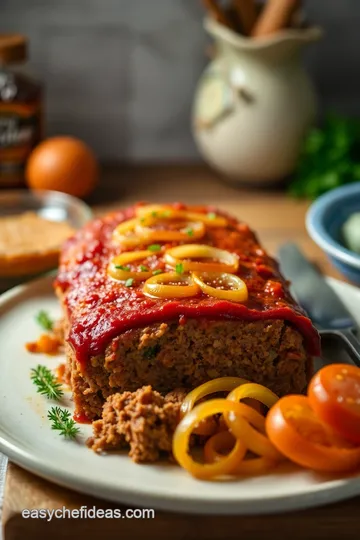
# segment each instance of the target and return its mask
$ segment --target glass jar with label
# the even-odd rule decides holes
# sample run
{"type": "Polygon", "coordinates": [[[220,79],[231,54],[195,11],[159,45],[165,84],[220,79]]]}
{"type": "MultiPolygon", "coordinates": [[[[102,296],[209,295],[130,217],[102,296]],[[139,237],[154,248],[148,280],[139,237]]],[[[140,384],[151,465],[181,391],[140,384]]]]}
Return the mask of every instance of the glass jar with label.
{"type": "Polygon", "coordinates": [[[0,188],[20,187],[24,185],[24,170],[27,158],[32,150],[40,141],[42,132],[42,105],[43,95],[41,85],[25,72],[24,65],[27,59],[27,41],[25,37],[17,34],[0,34],[0,188]]]}

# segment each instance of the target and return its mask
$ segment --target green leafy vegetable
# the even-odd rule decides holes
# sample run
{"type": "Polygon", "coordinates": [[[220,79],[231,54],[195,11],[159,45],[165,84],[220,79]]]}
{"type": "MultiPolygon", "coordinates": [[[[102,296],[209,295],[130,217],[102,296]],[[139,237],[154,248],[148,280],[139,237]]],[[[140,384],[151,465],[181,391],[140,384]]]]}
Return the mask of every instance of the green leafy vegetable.
{"type": "Polygon", "coordinates": [[[186,232],[189,237],[192,237],[194,234],[194,232],[192,228],[190,228],[186,230],[186,232]]]}
{"type": "Polygon", "coordinates": [[[148,246],[148,250],[149,250],[153,252],[157,252],[161,250],[161,245],[157,244],[153,244],[148,246]]]}
{"type": "Polygon", "coordinates": [[[149,271],[148,267],[144,266],[145,265],[140,265],[140,268],[141,272],[147,272],[149,271]]]}
{"type": "Polygon", "coordinates": [[[184,272],[184,270],[183,263],[177,263],[175,267],[176,273],[181,274],[185,273],[184,272]]]}
{"type": "Polygon", "coordinates": [[[157,269],[153,271],[152,274],[154,275],[158,275],[163,273],[163,270],[159,269],[157,269]]]}
{"type": "Polygon", "coordinates": [[[45,396],[49,399],[53,399],[58,400],[63,396],[63,390],[61,389],[61,385],[57,380],[55,376],[45,365],[39,365],[35,368],[31,369],[31,379],[37,387],[37,392],[45,396]]]}
{"type": "Polygon", "coordinates": [[[132,278],[127,279],[125,282],[125,286],[127,287],[131,287],[134,283],[134,279],[132,278]]]}
{"type": "Polygon", "coordinates": [[[329,115],[325,120],[323,127],[312,129],[306,139],[303,147],[295,177],[289,188],[290,194],[296,197],[303,197],[313,199],[329,190],[348,183],[360,181],[360,121],[348,119],[333,115],[329,115]]]}
{"type": "Polygon", "coordinates": [[[59,431],[60,435],[64,436],[65,438],[74,439],[79,432],[80,431],[75,422],[71,417],[71,413],[67,410],[59,407],[52,407],[48,412],[48,419],[52,422],[51,429],[59,431]]]}
{"type": "Polygon", "coordinates": [[[41,310],[36,316],[36,320],[39,325],[44,329],[50,331],[53,329],[54,324],[47,313],[43,310],[41,310]]]}

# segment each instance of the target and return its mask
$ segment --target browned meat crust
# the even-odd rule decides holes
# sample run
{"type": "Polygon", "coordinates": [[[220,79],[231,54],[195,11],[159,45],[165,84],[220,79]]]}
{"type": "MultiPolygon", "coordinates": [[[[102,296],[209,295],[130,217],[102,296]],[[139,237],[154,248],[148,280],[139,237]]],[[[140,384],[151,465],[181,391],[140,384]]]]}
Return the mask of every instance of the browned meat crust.
{"type": "Polygon", "coordinates": [[[81,369],[70,346],[67,351],[68,363],[67,372],[70,376],[75,404],[78,412],[85,412],[89,419],[95,419],[101,416],[103,403],[107,397],[117,392],[134,391],[145,385],[151,385],[155,390],[165,394],[179,387],[189,390],[213,378],[224,376],[238,376],[267,386],[280,396],[289,393],[302,393],[306,388],[311,362],[303,346],[303,339],[299,332],[283,320],[247,321],[210,321],[206,319],[188,319],[185,324],[174,323],[157,323],[147,328],[131,330],[113,339],[103,355],[92,357],[85,368],[81,369]]]}
{"type": "Polygon", "coordinates": [[[104,404],[102,418],[93,423],[94,436],[88,440],[88,446],[97,452],[119,449],[125,446],[130,446],[129,456],[137,463],[158,461],[161,453],[171,454],[172,444],[172,437],[179,420],[179,414],[181,402],[184,396],[183,392],[173,393],[165,398],[157,392],[152,390],[151,386],[145,386],[133,392],[116,393],[110,396],[104,404]]]}

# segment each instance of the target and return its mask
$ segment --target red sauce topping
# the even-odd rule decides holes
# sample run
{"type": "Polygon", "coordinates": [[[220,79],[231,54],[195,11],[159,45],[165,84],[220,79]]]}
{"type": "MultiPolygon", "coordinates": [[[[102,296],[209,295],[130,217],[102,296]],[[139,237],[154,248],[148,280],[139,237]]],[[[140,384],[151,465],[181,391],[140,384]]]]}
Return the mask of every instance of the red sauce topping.
{"type": "Polygon", "coordinates": [[[84,412],[75,412],[73,416],[74,421],[78,422],[76,423],[87,424],[91,424],[92,422],[86,415],[84,412]]]}
{"type": "MultiPolygon", "coordinates": [[[[59,273],[55,284],[65,296],[65,303],[71,323],[69,341],[76,353],[78,361],[84,364],[90,356],[103,353],[110,340],[117,335],[130,329],[168,320],[177,320],[181,317],[192,318],[257,320],[262,319],[282,319],[291,322],[303,334],[309,354],[320,354],[319,335],[307,316],[290,295],[287,283],[280,273],[276,262],[266,254],[260,246],[255,235],[248,226],[228,216],[228,226],[223,228],[208,228],[206,234],[198,243],[208,244],[237,253],[241,262],[237,274],[247,283],[249,295],[246,305],[222,300],[199,293],[197,297],[181,299],[150,299],[142,294],[142,282],[127,288],[122,282],[111,279],[107,274],[107,266],[110,258],[124,251],[112,239],[113,230],[120,223],[135,216],[133,207],[123,212],[117,212],[91,222],[66,243],[61,256],[59,273]]],[[[159,252],[156,257],[152,257],[149,266],[153,268],[159,268],[159,252]]],[[[213,208],[201,208],[203,212],[213,211],[213,208]]],[[[178,244],[167,244],[164,249],[178,244]]]]}

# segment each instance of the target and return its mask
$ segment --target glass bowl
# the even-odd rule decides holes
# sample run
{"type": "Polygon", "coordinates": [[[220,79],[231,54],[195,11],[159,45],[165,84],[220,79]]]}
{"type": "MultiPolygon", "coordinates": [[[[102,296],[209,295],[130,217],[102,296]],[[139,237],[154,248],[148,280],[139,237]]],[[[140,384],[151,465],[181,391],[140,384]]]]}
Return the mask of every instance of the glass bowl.
{"type": "MultiPolygon", "coordinates": [[[[92,218],[92,212],[89,206],[82,201],[76,198],[66,194],[54,191],[42,191],[12,190],[10,191],[0,191],[0,217],[22,214],[26,212],[34,212],[45,219],[59,222],[66,221],[69,225],[75,229],[81,228],[84,224],[92,218]]],[[[34,274],[11,278],[0,276],[0,290],[1,292],[12,287],[35,277],[34,274]]]]}

